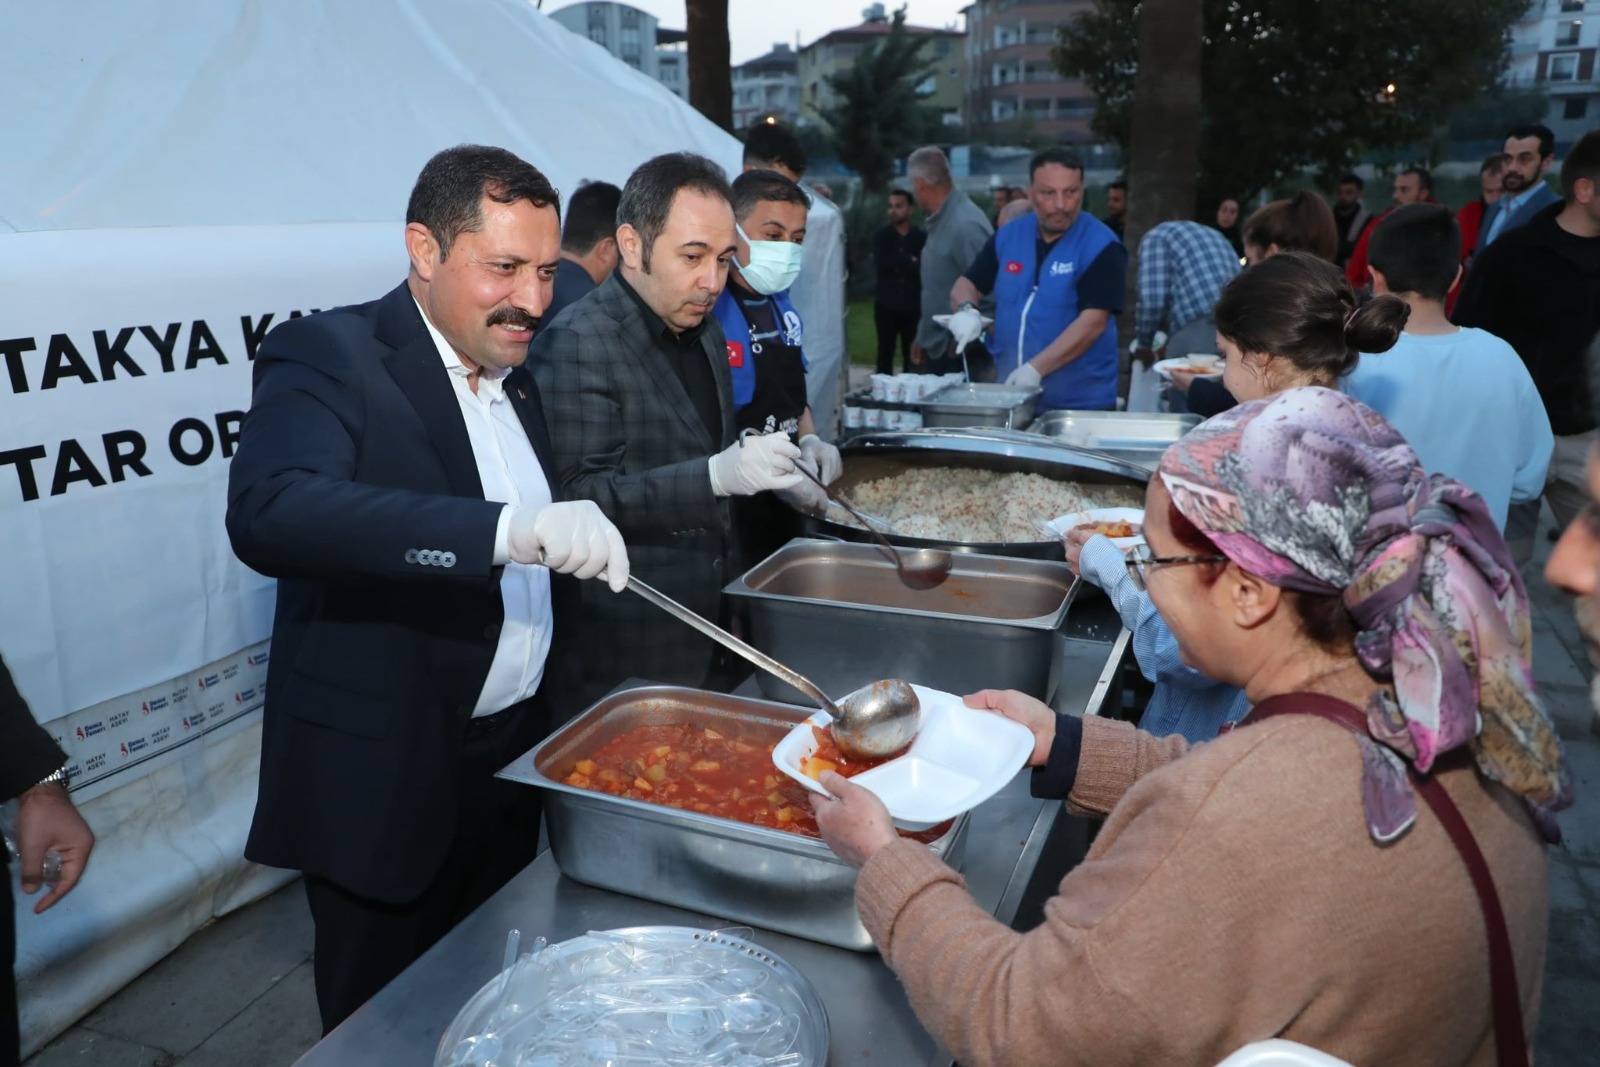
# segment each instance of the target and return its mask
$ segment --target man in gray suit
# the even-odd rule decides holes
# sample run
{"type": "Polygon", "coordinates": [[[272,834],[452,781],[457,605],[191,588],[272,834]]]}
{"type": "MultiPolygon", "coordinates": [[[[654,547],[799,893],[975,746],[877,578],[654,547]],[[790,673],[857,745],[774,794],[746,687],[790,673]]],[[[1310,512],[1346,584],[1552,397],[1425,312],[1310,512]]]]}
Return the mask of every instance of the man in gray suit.
{"type": "Polygon", "coordinates": [[[1543,180],[1554,161],[1553,132],[1542,124],[1516,126],[1505,138],[1501,178],[1503,195],[1484,210],[1475,251],[1480,252],[1505,233],[1525,224],[1543,209],[1562,198],[1543,180]]]}
{"type": "MultiPolygon", "coordinates": [[[[624,534],[634,574],[704,616],[717,620],[734,541],[728,498],[796,485],[799,448],[782,432],[736,439],[726,341],[710,312],[725,284],[737,247],[730,187],[719,166],[696,154],[674,153],[649,160],[629,176],[617,212],[620,265],[596,290],[536,336],[529,354],[553,429],[552,450],[564,493],[595,501],[624,534]]],[[[717,646],[639,597],[590,597],[585,590],[577,620],[584,699],[591,700],[630,676],[697,687],[718,685],[717,646]]]]}

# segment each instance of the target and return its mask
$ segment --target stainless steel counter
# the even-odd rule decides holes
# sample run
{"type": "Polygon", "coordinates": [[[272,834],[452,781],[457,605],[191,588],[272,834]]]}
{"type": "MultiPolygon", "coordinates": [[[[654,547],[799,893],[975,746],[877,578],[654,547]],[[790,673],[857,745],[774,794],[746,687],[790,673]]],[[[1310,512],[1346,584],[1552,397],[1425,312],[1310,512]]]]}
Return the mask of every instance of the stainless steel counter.
{"type": "MultiPolygon", "coordinates": [[[[520,928],[525,942],[541,934],[554,943],[591,930],[643,925],[728,926],[721,919],[583,886],[563,877],[548,850],[298,1062],[306,1067],[430,1067],[439,1039],[458,1010],[499,968],[507,929],[520,928]]],[[[917,1021],[895,976],[876,954],[851,952],[757,928],[752,940],[786,959],[813,982],[827,1007],[832,1033],[829,1065],[949,1065],[954,1061],[917,1021]]],[[[1078,855],[1061,856],[1064,846],[1081,855],[1082,835],[1064,832],[1069,821],[1058,802],[1034,800],[1028,793],[1028,772],[1021,773],[999,794],[973,811],[963,874],[976,900],[1005,924],[1019,924],[1078,855]]],[[[1083,603],[1064,626],[1054,707],[1061,711],[1102,714],[1118,695],[1117,675],[1128,653],[1128,639],[1107,602],[1083,603]]]]}

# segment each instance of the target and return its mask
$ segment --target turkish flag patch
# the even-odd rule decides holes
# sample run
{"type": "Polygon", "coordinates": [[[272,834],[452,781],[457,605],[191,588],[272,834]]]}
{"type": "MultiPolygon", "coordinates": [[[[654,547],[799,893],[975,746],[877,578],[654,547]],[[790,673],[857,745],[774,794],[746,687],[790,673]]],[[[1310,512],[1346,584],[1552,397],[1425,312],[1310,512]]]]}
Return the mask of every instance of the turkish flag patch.
{"type": "Polygon", "coordinates": [[[734,368],[742,368],[744,364],[744,344],[727,340],[726,344],[729,367],[734,368]]]}
{"type": "Polygon", "coordinates": [[[1020,274],[1023,270],[1023,265],[1018,261],[1008,261],[1005,266],[1005,272],[1012,274],[1020,274]]]}

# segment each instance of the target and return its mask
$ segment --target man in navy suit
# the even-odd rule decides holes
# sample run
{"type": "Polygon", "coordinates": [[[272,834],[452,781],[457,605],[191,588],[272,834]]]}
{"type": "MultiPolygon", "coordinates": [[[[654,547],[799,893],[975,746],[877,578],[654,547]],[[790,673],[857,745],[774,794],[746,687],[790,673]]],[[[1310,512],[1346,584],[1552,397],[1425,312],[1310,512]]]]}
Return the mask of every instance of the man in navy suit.
{"type": "Polygon", "coordinates": [[[493,779],[494,772],[542,738],[571,666],[551,644],[562,590],[551,571],[588,579],[605,572],[614,591],[626,582],[629,561],[619,533],[591,501],[561,502],[538,390],[522,362],[551,290],[559,259],[559,196],[538,170],[503,149],[459,145],[430,159],[411,194],[404,237],[411,267],[406,281],[379,300],[286,322],[268,335],[255,361],[254,398],[230,472],[228,531],[240,560],[279,581],[267,687],[258,803],[245,853],[253,861],[302,871],[315,928],[315,979],[324,1031],[336,1025],[534,858],[540,812],[533,789],[493,779]]]}
{"type": "Polygon", "coordinates": [[[1505,139],[1501,173],[1502,195],[1495,203],[1487,206],[1481,220],[1476,250],[1481,251],[1505,233],[1525,224],[1543,209],[1562,198],[1543,180],[1554,161],[1554,143],[1552,131],[1540,124],[1515,127],[1505,139]]]}

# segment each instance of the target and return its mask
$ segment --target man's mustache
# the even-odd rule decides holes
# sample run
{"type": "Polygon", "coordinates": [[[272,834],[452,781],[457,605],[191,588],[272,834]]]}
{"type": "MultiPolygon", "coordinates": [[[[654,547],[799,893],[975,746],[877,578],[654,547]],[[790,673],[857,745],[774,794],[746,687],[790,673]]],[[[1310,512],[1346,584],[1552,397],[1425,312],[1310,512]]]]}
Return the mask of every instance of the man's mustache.
{"type": "Polygon", "coordinates": [[[502,307],[493,312],[486,321],[487,326],[505,325],[515,328],[535,329],[541,320],[537,317],[532,316],[518,308],[512,307],[502,307]]]}

